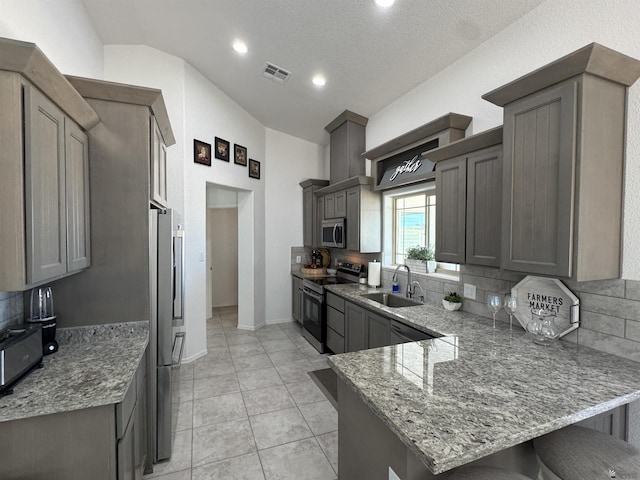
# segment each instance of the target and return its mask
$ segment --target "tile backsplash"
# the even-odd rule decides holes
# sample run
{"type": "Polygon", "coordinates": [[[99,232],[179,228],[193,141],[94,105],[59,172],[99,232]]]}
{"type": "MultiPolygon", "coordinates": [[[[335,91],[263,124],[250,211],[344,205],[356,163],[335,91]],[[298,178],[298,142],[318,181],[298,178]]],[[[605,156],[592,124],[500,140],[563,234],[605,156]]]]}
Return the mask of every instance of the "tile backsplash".
{"type": "MultiPolygon", "coordinates": [[[[640,361],[640,282],[620,279],[588,282],[574,282],[561,279],[565,284],[580,300],[580,328],[566,336],[564,340],[573,342],[636,361],[640,361]]],[[[413,274],[412,280],[417,280],[425,291],[425,302],[440,306],[442,297],[450,291],[455,291],[463,297],[463,284],[471,284],[476,286],[476,301],[464,297],[462,309],[490,319],[491,314],[485,304],[486,295],[490,293],[505,294],[527,275],[505,271],[494,268],[460,265],[460,280],[424,274],[413,274]]],[[[394,269],[384,268],[382,278],[383,288],[390,288],[394,269]]],[[[407,275],[401,270],[399,276],[402,292],[406,289],[407,275]]],[[[497,315],[497,320],[508,323],[508,315],[502,309],[497,315]]]]}
{"type": "Polygon", "coordinates": [[[23,313],[24,309],[23,294],[22,292],[0,292],[0,329],[20,323],[24,321],[24,317],[23,313]]]}

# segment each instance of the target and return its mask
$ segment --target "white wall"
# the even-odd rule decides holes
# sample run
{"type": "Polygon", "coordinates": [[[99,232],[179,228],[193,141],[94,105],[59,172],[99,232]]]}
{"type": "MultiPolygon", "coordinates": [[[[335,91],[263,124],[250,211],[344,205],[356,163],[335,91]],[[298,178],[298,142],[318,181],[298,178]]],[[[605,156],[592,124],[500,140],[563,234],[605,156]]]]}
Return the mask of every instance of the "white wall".
{"type": "Polygon", "coordinates": [[[35,43],[59,70],[65,74],[101,78],[103,70],[103,45],[87,15],[84,7],[79,0],[52,1],[32,0],[0,0],[0,36],[13,39],[35,43]]]}
{"type": "Polygon", "coordinates": [[[328,164],[325,160],[325,147],[267,128],[266,133],[266,155],[270,168],[270,174],[266,179],[266,221],[265,242],[267,247],[266,270],[268,274],[268,281],[266,285],[266,323],[276,323],[291,321],[291,287],[290,264],[292,246],[302,246],[302,188],[297,184],[309,178],[328,178],[327,169],[328,164]]]}
{"type": "MultiPolygon", "coordinates": [[[[481,99],[481,95],[594,41],[636,58],[640,58],[640,42],[637,34],[640,30],[640,3],[636,0],[589,0],[576,3],[575,0],[549,0],[437,75],[370,117],[367,129],[367,150],[449,112],[471,115],[474,119],[468,134],[477,133],[502,124],[502,109],[481,99]]],[[[623,277],[627,279],[640,279],[640,187],[640,123],[640,81],[629,89],[626,172],[623,277]]]]}

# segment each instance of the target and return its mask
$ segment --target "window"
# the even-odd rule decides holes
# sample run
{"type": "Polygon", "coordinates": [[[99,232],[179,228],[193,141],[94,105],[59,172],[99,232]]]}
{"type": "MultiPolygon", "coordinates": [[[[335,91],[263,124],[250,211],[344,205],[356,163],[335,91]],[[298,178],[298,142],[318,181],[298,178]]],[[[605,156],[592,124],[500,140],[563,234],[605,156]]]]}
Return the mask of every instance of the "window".
{"type": "Polygon", "coordinates": [[[435,191],[432,189],[419,192],[393,197],[393,249],[392,260],[394,264],[405,263],[407,250],[412,247],[418,246],[435,248],[435,212],[436,198],[435,191]]]}

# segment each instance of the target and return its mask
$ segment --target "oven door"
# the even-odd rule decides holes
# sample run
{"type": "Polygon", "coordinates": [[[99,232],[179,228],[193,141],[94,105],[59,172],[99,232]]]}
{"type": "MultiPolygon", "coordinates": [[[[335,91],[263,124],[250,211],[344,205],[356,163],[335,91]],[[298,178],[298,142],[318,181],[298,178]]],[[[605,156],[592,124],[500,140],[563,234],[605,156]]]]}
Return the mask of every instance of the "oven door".
{"type": "Polygon", "coordinates": [[[320,353],[324,353],[324,346],[326,342],[326,330],[325,309],[324,296],[304,288],[303,293],[303,335],[320,353]]]}

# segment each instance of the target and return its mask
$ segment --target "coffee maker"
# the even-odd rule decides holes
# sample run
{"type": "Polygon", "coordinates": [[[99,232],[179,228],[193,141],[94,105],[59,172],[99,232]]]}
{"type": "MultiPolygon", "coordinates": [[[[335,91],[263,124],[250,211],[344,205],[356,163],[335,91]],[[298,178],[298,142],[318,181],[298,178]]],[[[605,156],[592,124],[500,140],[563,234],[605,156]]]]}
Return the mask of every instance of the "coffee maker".
{"type": "Polygon", "coordinates": [[[29,323],[37,323],[41,325],[42,329],[42,339],[43,355],[48,355],[58,351],[58,344],[55,339],[57,318],[54,312],[52,290],[50,286],[44,287],[37,287],[31,290],[29,323]]]}

